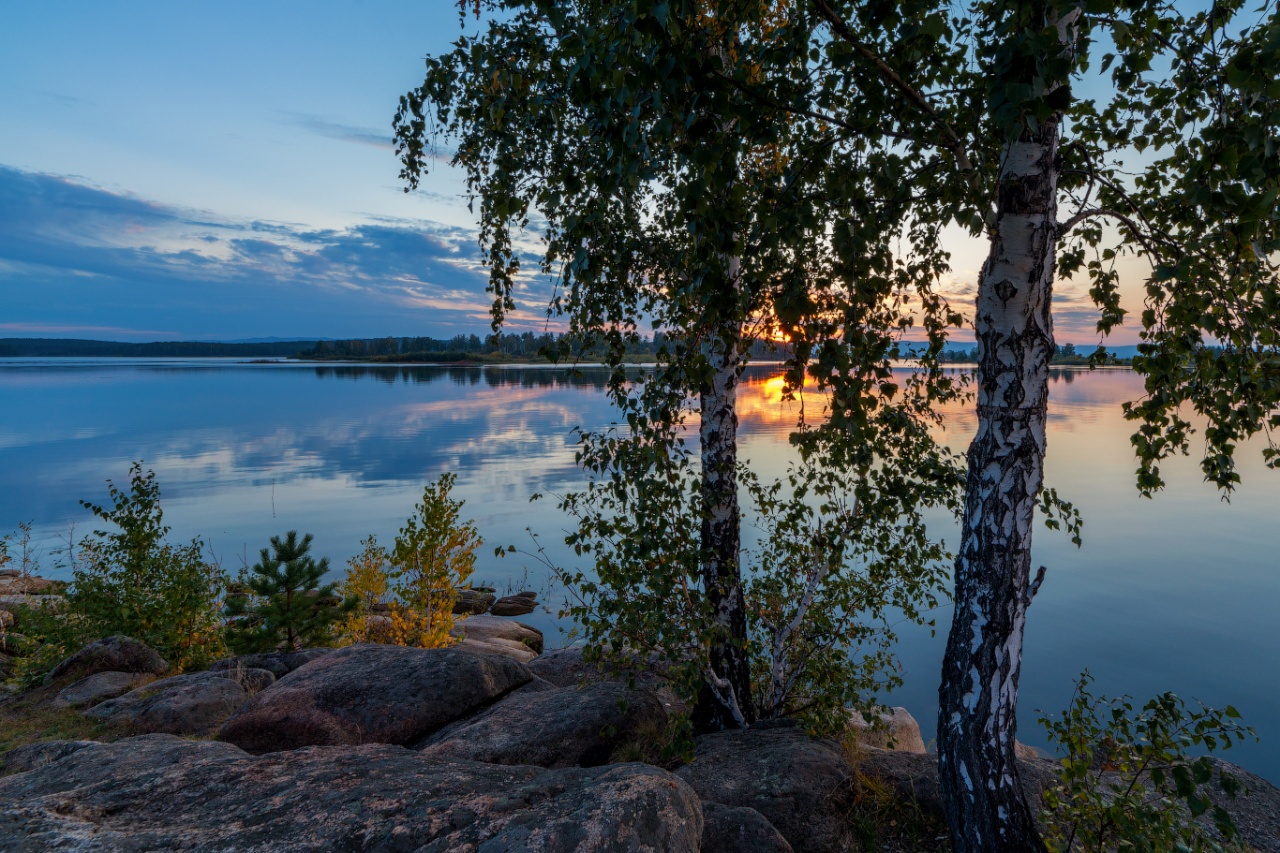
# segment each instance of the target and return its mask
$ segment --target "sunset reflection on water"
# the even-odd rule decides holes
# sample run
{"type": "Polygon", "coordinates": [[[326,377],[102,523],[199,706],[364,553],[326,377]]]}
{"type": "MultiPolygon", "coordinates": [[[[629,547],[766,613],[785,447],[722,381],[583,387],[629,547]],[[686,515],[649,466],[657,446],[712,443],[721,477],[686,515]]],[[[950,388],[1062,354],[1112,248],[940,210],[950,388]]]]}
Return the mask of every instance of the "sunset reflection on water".
{"type": "MultiPolygon", "coordinates": [[[[30,520],[46,549],[73,522],[90,529],[78,499],[101,500],[107,479],[123,480],[131,460],[142,459],[156,471],[175,538],[205,537],[229,570],[286,529],[316,533],[316,551],[339,569],[367,534],[391,538],[428,481],[447,469],[458,473],[458,492],[485,537],[476,577],[503,584],[518,583],[526,567],[537,586],[545,568],[524,556],[495,559],[493,546],[531,547],[526,527],[538,533],[550,559],[565,566],[573,559],[561,541],[568,523],[551,498],[529,503],[535,491],[553,496],[579,487],[573,428],[605,428],[615,417],[603,393],[603,372],[515,368],[250,365],[222,362],[130,363],[9,361],[0,365],[0,531],[30,520]]],[[[1256,444],[1237,451],[1244,483],[1227,504],[1204,482],[1195,459],[1176,459],[1163,467],[1170,487],[1153,500],[1140,499],[1133,484],[1134,460],[1120,404],[1143,394],[1140,379],[1127,369],[1052,369],[1046,481],[1085,515],[1083,549],[1040,527],[1034,561],[1048,566],[1048,578],[1028,617],[1020,738],[1041,745],[1035,710],[1064,708],[1076,673],[1090,666],[1102,692],[1148,697],[1166,689],[1213,704],[1234,703],[1264,739],[1226,756],[1280,782],[1280,710],[1273,691],[1280,677],[1280,622],[1272,616],[1280,596],[1280,474],[1263,469],[1256,444]]],[[[777,368],[750,369],[739,388],[741,455],[766,477],[781,476],[795,455],[787,440],[800,415],[801,402],[784,400],[777,368]]],[[[947,608],[938,610],[939,636],[907,630],[897,650],[908,683],[892,700],[913,710],[930,737],[947,608]]],[[[947,408],[940,438],[962,453],[975,427],[970,403],[947,408]]],[[[802,399],[806,418],[820,418],[825,400],[810,387],[802,399]]],[[[930,527],[954,546],[956,529],[951,519],[935,513],[930,527]]],[[[529,621],[553,634],[561,627],[553,612],[540,612],[529,621]]]]}

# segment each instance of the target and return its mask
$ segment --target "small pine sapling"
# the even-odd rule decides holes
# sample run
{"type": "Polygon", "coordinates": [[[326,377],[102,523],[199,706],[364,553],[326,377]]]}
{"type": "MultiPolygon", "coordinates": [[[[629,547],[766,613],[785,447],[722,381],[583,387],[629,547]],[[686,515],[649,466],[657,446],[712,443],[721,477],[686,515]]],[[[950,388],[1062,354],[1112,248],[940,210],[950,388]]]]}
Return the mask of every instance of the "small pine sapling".
{"type": "Polygon", "coordinates": [[[299,541],[296,531],[289,531],[284,539],[272,536],[270,550],[264,548],[246,581],[249,595],[227,598],[227,645],[238,654],[300,649],[332,643],[334,626],[355,607],[355,600],[344,600],[335,595],[337,582],[319,585],[329,566],[328,558],[322,559],[317,563],[309,553],[313,535],[307,534],[299,541]]]}

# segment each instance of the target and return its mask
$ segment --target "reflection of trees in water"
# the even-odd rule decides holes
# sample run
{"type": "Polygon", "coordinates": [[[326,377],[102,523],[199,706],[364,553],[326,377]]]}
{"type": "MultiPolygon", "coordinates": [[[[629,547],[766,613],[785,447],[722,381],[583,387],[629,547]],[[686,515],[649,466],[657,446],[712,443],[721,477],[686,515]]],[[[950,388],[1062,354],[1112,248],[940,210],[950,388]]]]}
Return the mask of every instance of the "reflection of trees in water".
{"type": "MultiPolygon", "coordinates": [[[[573,387],[605,390],[609,374],[608,368],[591,366],[583,367],[528,367],[435,365],[385,365],[348,364],[344,365],[317,365],[313,368],[317,379],[371,380],[390,385],[399,382],[410,384],[428,384],[447,381],[459,386],[516,387],[528,389],[573,387]]],[[[746,367],[742,380],[746,384],[763,383],[781,374],[782,367],[777,364],[757,364],[746,367]]],[[[637,366],[626,369],[628,377],[638,381],[653,368],[637,366]]]]}
{"type": "MultiPolygon", "coordinates": [[[[601,368],[524,368],[480,366],[381,365],[319,365],[314,368],[316,377],[322,379],[371,380],[384,383],[429,384],[446,381],[459,386],[514,387],[525,388],[588,387],[604,390],[608,377],[608,370],[601,368]]],[[[636,369],[636,375],[641,374],[641,369],[636,369]]]]}
{"type": "Polygon", "coordinates": [[[1061,381],[1067,384],[1074,383],[1076,371],[1071,369],[1056,369],[1050,368],[1049,373],[1050,382],[1056,382],[1061,381]]]}

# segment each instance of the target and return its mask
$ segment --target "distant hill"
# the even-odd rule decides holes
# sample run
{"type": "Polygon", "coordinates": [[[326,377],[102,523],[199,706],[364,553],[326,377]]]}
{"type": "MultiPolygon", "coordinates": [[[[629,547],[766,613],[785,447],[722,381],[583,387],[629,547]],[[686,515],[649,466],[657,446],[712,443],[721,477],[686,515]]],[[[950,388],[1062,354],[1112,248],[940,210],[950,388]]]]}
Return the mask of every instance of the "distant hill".
{"type": "Polygon", "coordinates": [[[314,347],[317,342],[313,339],[302,341],[267,341],[236,343],[187,341],[135,343],[70,339],[14,338],[0,338],[0,357],[281,357],[293,357],[302,350],[314,347]]]}

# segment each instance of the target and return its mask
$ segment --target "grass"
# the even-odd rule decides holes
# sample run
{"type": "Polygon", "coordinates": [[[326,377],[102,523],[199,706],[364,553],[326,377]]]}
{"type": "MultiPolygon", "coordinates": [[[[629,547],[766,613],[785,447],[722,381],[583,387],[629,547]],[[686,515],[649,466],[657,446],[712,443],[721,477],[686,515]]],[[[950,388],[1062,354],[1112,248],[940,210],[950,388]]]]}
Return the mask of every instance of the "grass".
{"type": "Polygon", "coordinates": [[[947,851],[951,849],[946,825],[941,816],[925,809],[912,797],[904,795],[888,782],[865,774],[858,770],[865,749],[852,728],[839,739],[846,758],[853,771],[851,804],[847,818],[862,850],[872,853],[896,853],[900,851],[947,851]]]}
{"type": "Polygon", "coordinates": [[[16,747],[39,742],[58,740],[114,740],[125,735],[121,729],[87,717],[74,709],[53,707],[50,702],[57,694],[58,686],[38,688],[20,695],[0,698],[0,753],[16,747]]]}

